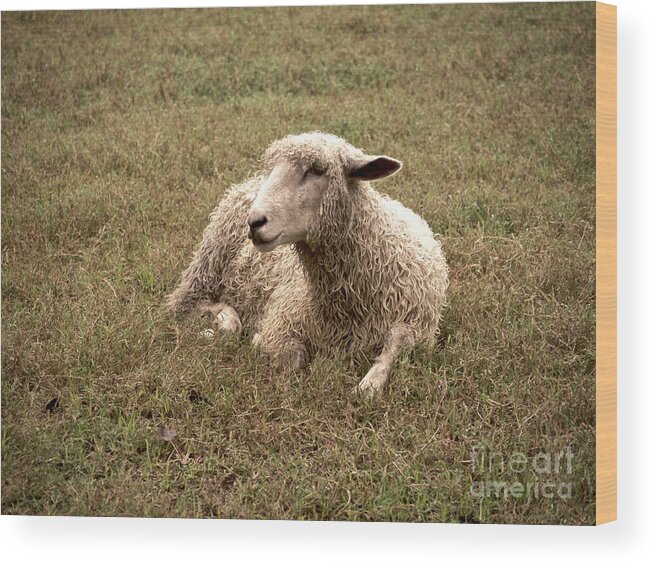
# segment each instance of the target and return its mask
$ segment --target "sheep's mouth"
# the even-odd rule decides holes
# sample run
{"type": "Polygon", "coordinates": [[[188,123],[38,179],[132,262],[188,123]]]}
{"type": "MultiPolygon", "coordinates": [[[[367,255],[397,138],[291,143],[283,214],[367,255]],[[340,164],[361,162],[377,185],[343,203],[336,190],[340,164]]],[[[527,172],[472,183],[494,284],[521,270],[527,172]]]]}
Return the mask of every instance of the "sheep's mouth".
{"type": "Polygon", "coordinates": [[[262,238],[257,236],[253,237],[252,241],[255,247],[260,251],[267,251],[273,249],[276,245],[277,241],[279,240],[283,233],[281,232],[272,238],[266,240],[262,238]]]}

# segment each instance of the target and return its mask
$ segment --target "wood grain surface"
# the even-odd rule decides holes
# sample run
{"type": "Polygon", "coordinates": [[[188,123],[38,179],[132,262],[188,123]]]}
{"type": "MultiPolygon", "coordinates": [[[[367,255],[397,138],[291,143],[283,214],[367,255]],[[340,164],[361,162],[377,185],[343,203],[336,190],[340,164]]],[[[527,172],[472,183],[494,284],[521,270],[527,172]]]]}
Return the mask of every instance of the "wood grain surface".
{"type": "Polygon", "coordinates": [[[600,524],[615,520],[617,516],[617,334],[616,328],[617,310],[617,242],[616,225],[617,203],[616,195],[617,183],[617,22],[617,8],[608,4],[596,3],[596,318],[596,523],[600,524]]]}

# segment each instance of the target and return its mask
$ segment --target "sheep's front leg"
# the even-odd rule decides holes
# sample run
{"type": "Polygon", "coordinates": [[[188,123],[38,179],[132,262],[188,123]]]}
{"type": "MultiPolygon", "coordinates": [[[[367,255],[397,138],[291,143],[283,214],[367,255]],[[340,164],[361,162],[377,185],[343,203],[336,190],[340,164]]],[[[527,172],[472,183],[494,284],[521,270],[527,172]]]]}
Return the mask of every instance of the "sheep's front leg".
{"type": "Polygon", "coordinates": [[[392,328],[389,332],[382,351],[375,361],[373,365],[366,375],[356,387],[356,391],[362,393],[365,397],[370,398],[382,390],[389,378],[389,374],[396,360],[401,353],[411,348],[414,343],[413,335],[410,329],[404,325],[400,325],[392,328]]]}

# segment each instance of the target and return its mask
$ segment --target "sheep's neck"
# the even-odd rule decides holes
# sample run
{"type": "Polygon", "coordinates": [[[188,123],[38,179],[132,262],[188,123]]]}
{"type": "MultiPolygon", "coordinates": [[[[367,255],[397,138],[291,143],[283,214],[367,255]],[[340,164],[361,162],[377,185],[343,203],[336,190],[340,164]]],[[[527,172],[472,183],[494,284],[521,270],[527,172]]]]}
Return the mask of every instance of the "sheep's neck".
{"type": "Polygon", "coordinates": [[[305,243],[297,244],[297,251],[305,270],[316,300],[321,304],[333,310],[341,310],[352,317],[354,313],[375,308],[379,298],[382,281],[385,276],[385,266],[381,260],[381,249],[384,245],[379,219],[383,212],[374,192],[367,190],[360,197],[358,202],[353,201],[349,203],[357,213],[352,213],[345,207],[337,212],[331,229],[322,235],[320,244],[313,247],[305,243]]]}

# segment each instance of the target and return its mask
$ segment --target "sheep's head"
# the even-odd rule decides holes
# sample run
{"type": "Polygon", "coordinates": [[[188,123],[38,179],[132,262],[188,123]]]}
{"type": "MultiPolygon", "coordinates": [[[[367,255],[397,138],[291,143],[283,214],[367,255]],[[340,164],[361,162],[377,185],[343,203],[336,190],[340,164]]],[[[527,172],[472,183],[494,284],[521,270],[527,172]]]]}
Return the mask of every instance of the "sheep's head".
{"type": "Polygon", "coordinates": [[[363,181],[377,180],[392,175],[403,166],[399,161],[386,156],[370,156],[336,136],[315,132],[284,138],[273,143],[265,153],[265,162],[268,173],[251,207],[248,218],[249,236],[258,250],[263,252],[270,251],[283,244],[306,242],[315,234],[319,233],[326,207],[349,198],[349,191],[356,191],[363,181]]]}

